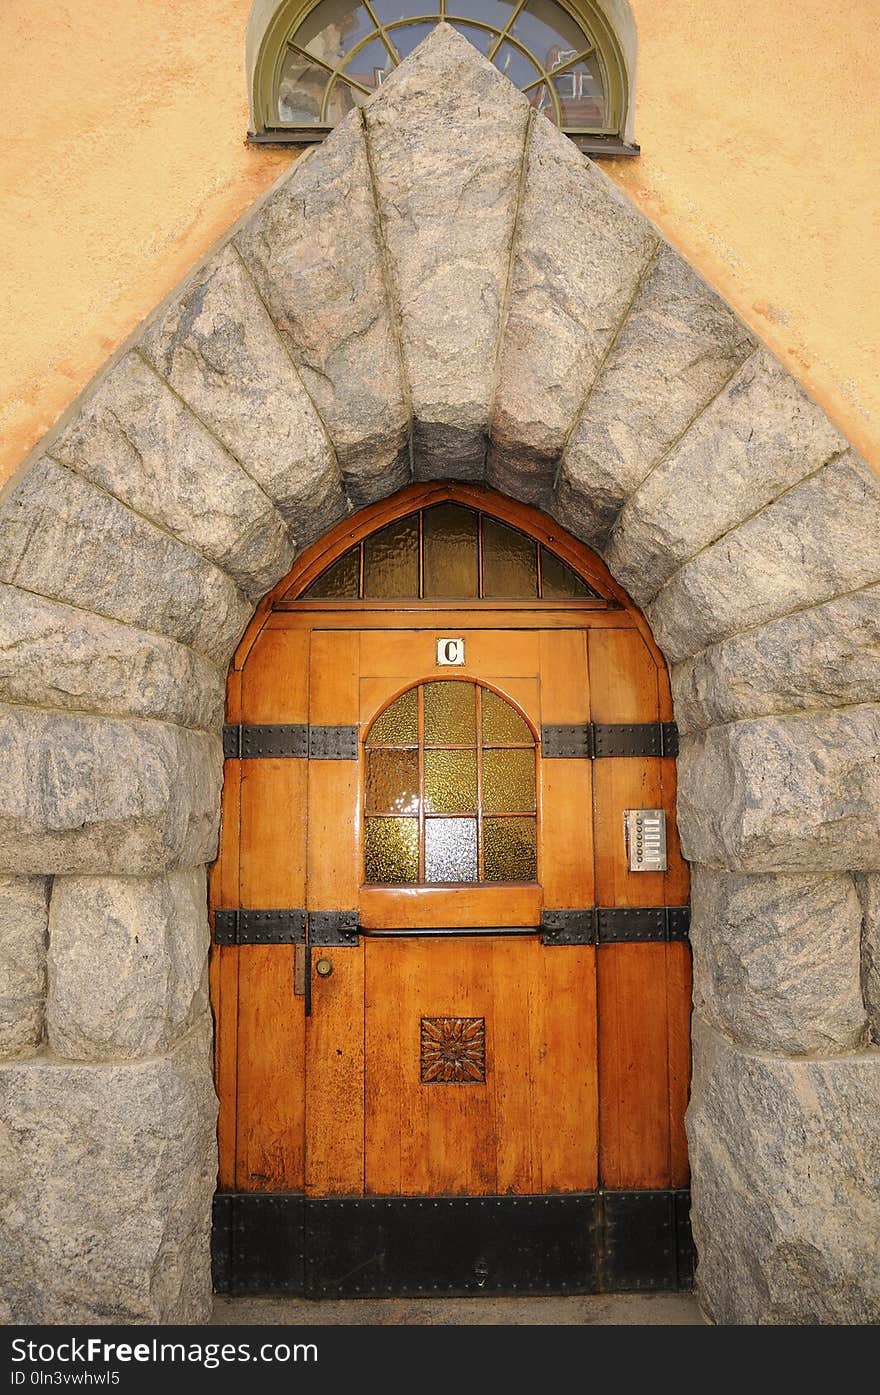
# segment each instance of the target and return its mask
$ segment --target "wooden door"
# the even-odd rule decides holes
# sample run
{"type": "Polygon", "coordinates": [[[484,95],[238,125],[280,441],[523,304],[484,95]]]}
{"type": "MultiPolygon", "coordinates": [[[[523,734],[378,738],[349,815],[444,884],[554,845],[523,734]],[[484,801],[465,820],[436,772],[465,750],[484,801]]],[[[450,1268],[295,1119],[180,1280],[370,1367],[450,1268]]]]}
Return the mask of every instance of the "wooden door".
{"type": "MultiPolygon", "coordinates": [[[[665,668],[640,616],[620,597],[497,606],[415,603],[288,602],[285,582],[246,636],[230,677],[221,848],[211,887],[216,942],[211,964],[220,1111],[219,1229],[233,1288],[280,1288],[312,1294],[559,1291],[677,1286],[686,1270],[687,1159],[683,1122],[689,1071],[690,958],[686,940],[687,872],[677,843],[670,693],[665,668]],[[631,871],[624,832],[625,812],[665,810],[668,840],[665,871],[631,871]],[[438,664],[438,641],[462,640],[464,663],[438,664]]],[[[333,550],[302,566],[307,579],[317,574],[333,550]]],[[[594,558],[592,575],[614,590],[594,558]]]]}
{"type": "Polygon", "coordinates": [[[583,760],[541,761],[539,735],[544,717],[589,717],[586,633],[580,631],[467,631],[466,664],[453,675],[435,667],[437,630],[314,633],[310,723],[355,722],[365,742],[358,763],[313,759],[309,771],[309,912],[358,910],[361,943],[320,951],[333,972],[314,978],[306,1045],[306,1194],[450,1195],[539,1194],[590,1190],[597,1185],[598,1109],[596,1034],[596,950],[592,944],[550,949],[540,941],[544,908],[593,905],[593,860],[589,769],[583,760]],[[419,835],[418,863],[413,849],[410,886],[371,881],[370,838],[403,827],[419,835]],[[430,885],[432,851],[445,838],[455,853],[457,828],[473,836],[473,881],[430,885]],[[393,783],[371,810],[370,780],[406,782],[405,763],[429,813],[381,814],[379,805],[400,802],[393,783]],[[534,836],[535,861],[520,881],[494,879],[506,869],[496,864],[522,833],[534,836]],[[383,736],[409,745],[376,744],[377,715],[407,708],[412,730],[383,736]],[[437,1064],[455,1053],[460,1042],[463,1069],[444,1071],[437,1064]],[[531,791],[503,788],[505,769],[515,785],[531,773],[531,791]],[[447,719],[466,722],[462,731],[429,728],[447,719]],[[449,807],[438,808],[437,785],[449,807]],[[443,693],[456,698],[444,712],[443,693]]]}

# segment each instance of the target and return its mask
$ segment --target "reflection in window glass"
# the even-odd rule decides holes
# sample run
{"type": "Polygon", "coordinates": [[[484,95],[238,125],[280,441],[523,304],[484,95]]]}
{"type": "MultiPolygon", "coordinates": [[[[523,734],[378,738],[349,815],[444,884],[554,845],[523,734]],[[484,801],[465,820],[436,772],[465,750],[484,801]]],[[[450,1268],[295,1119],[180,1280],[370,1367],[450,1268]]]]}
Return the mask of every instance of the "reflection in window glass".
{"type": "MultiPolygon", "coordinates": [[[[425,7],[410,0],[378,0],[368,5],[350,0],[321,0],[287,36],[288,49],[273,100],[279,125],[330,127],[381,85],[401,60],[407,57],[441,19],[440,8],[425,7]]],[[[449,0],[444,17],[517,86],[525,90],[534,106],[568,130],[611,132],[608,97],[599,52],[586,26],[554,0],[529,0],[522,6],[507,0],[449,0]],[[550,74],[571,64],[571,72],[564,78],[550,74]]]]}
{"type": "Polygon", "coordinates": [[[536,752],[534,736],[525,720],[504,698],[471,681],[444,680],[424,684],[401,695],[378,716],[367,735],[365,793],[365,879],[367,883],[406,884],[418,881],[425,885],[536,880],[536,752]],[[412,730],[422,734],[415,748],[411,745],[412,730]]]}
{"type": "Polygon", "coordinates": [[[539,547],[532,538],[489,515],[452,503],[417,511],[376,531],[336,562],[303,593],[302,599],[444,599],[581,600],[601,597],[566,564],[544,546],[540,546],[540,577],[537,566],[539,547]]]}

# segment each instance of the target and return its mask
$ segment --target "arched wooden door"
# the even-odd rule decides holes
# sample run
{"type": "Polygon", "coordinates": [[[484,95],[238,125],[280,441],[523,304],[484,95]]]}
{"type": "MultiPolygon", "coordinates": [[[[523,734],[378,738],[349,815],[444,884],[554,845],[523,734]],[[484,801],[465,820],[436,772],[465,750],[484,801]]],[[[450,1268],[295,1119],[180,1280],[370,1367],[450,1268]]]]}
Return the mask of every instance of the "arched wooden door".
{"type": "Polygon", "coordinates": [[[683,1286],[690,1280],[684,1111],[688,1086],[690,982],[686,872],[675,833],[675,738],[665,666],[642,619],[597,559],[540,513],[469,486],[422,486],[364,511],[310,550],[262,606],[239,649],[229,679],[221,849],[212,880],[214,998],[220,1111],[220,1186],[215,1209],[215,1273],[221,1289],[302,1291],[311,1296],[439,1293],[564,1292],[683,1286]]]}

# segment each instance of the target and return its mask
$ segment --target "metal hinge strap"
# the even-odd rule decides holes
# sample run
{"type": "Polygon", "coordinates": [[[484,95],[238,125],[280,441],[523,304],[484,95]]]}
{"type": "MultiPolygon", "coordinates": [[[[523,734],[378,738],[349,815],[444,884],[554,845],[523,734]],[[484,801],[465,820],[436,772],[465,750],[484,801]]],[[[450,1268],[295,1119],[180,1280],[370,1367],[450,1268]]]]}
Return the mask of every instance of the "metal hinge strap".
{"type": "Polygon", "coordinates": [[[684,941],[688,939],[690,919],[690,907],[673,907],[606,908],[602,907],[544,910],[541,920],[542,942],[547,945],[566,946],[564,945],[684,941]]]}
{"type": "Polygon", "coordinates": [[[674,757],[678,755],[678,731],[675,722],[656,723],[604,724],[591,723],[571,724],[547,724],[542,726],[541,746],[543,758],[576,758],[593,759],[623,757],[674,757]]]}
{"type": "Polygon", "coordinates": [[[330,726],[309,726],[305,724],[241,724],[224,724],[223,733],[223,750],[225,759],[286,758],[335,759],[356,760],[358,756],[358,727],[354,725],[330,726]]]}
{"type": "Polygon", "coordinates": [[[359,912],[355,910],[351,911],[308,912],[308,934],[309,944],[314,947],[357,946],[359,942],[359,912]]]}
{"type": "Polygon", "coordinates": [[[276,944],[301,944],[305,942],[306,913],[302,909],[290,909],[255,910],[241,908],[216,910],[214,914],[215,928],[214,938],[217,945],[276,944]]]}

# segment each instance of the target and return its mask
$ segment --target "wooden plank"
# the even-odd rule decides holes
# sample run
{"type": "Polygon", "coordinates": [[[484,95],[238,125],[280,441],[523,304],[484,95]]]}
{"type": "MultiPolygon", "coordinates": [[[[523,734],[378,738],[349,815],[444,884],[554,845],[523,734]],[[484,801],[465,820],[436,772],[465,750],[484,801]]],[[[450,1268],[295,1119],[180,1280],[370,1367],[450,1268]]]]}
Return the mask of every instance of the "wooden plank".
{"type": "Polygon", "coordinates": [[[685,1126],[685,1113],[688,1101],[690,1081],[690,1033],[692,994],[692,971],[690,946],[682,943],[672,943],[666,946],[666,975],[669,1082],[670,1148],[671,1186],[678,1188],[688,1186],[689,1172],[685,1126]]]}
{"type": "Polygon", "coordinates": [[[370,930],[445,927],[480,927],[537,926],[540,921],[543,898],[540,885],[476,884],[451,887],[390,887],[362,885],[359,892],[361,923],[370,930]]]}
{"type": "Polygon", "coordinates": [[[250,651],[241,676],[241,721],[253,723],[304,723],[308,718],[309,632],[293,630],[264,630],[250,651]]]}
{"type": "Polygon", "coordinates": [[[306,823],[308,780],[308,762],[300,759],[254,759],[241,761],[241,846],[240,905],[249,908],[297,908],[305,906],[306,823]]]}
{"type": "Polygon", "coordinates": [[[360,635],[356,632],[342,633],[327,633],[318,630],[311,635],[309,673],[309,722],[313,725],[328,725],[358,723],[358,691],[360,635]]]}
{"type": "Polygon", "coordinates": [[[598,1105],[596,951],[591,946],[555,948],[535,945],[532,951],[535,968],[529,979],[529,995],[526,1012],[530,1036],[531,1088],[530,1106],[536,1167],[532,1189],[547,1193],[592,1190],[598,1183],[598,1105]]]}
{"type": "Polygon", "coordinates": [[[584,629],[553,633],[542,633],[540,637],[540,673],[542,693],[542,721],[549,724],[586,722],[590,717],[590,681],[587,660],[587,636],[584,629]]]}
{"type": "Polygon", "coordinates": [[[303,1074],[305,1058],[303,998],[293,996],[293,945],[240,946],[238,1089],[237,1186],[239,1191],[298,1191],[303,1187],[305,1098],[303,1074]]]}
{"type": "Polygon", "coordinates": [[[618,944],[602,946],[598,952],[600,1178],[602,1186],[614,1188],[665,1188],[671,1186],[669,1075],[668,1065],[666,963],[666,944],[618,944]]]}
{"type": "Polygon", "coordinates": [[[363,945],[353,948],[335,948],[312,953],[312,1014],[306,1021],[306,1104],[307,1134],[305,1189],[308,1196],[362,1194],[364,1184],[364,952],[363,945]],[[334,968],[330,977],[318,977],[313,966],[319,957],[329,958],[334,968]]]}
{"type": "Polygon", "coordinates": [[[367,1193],[413,1195],[483,1195],[497,1192],[494,1063],[495,1000],[492,971],[492,945],[472,940],[430,943],[422,938],[367,943],[365,1183],[367,1193]],[[471,1017],[486,1020],[486,1079],[484,1083],[422,1083],[420,1076],[421,1018],[471,1017]]]}
{"type": "MultiPolygon", "coordinates": [[[[612,906],[665,905],[665,879],[662,873],[629,873],[624,835],[624,812],[627,808],[666,807],[668,824],[675,823],[675,807],[667,808],[663,793],[659,759],[628,757],[595,760],[594,765],[594,829],[597,905],[612,906]]],[[[657,668],[649,651],[636,631],[617,631],[589,632],[589,654],[592,720],[604,723],[640,723],[659,720],[657,668]]]]}
{"type": "MultiPolygon", "coordinates": [[[[212,945],[209,962],[209,982],[215,1026],[215,1079],[219,1102],[218,1133],[219,1165],[219,1187],[224,1190],[234,1190],[236,1169],[238,1018],[239,948],[212,945]]],[[[211,910],[221,907],[236,907],[239,903],[239,790],[241,762],[228,760],[225,764],[221,802],[220,855],[211,870],[209,893],[211,910]]]]}
{"type": "Polygon", "coordinates": [[[579,908],[593,906],[595,899],[593,837],[592,780],[591,763],[585,760],[553,759],[539,761],[541,816],[539,821],[540,839],[540,870],[544,893],[544,905],[549,908],[579,908]]]}

